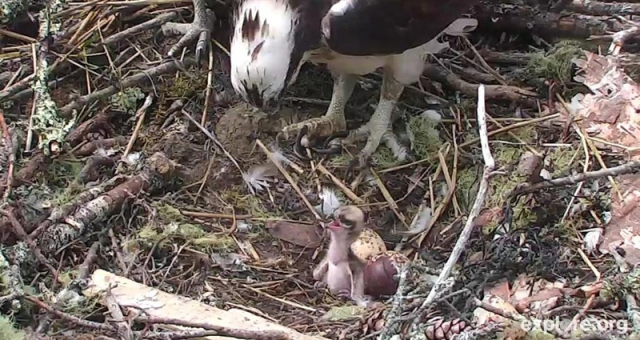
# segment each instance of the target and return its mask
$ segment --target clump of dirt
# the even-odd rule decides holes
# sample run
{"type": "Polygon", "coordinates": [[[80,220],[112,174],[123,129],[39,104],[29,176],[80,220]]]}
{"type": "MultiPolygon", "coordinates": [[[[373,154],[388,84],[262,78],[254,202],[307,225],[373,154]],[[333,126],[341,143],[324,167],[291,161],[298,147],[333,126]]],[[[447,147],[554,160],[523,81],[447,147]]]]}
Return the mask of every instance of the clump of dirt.
{"type": "Polygon", "coordinates": [[[264,141],[274,138],[279,131],[291,121],[296,115],[296,110],[289,107],[282,107],[277,114],[270,115],[264,112],[254,108],[248,104],[241,102],[229,108],[226,112],[218,121],[215,128],[215,132],[217,137],[223,145],[229,146],[227,151],[235,158],[242,158],[253,151],[255,139],[260,138],[264,141]]]}

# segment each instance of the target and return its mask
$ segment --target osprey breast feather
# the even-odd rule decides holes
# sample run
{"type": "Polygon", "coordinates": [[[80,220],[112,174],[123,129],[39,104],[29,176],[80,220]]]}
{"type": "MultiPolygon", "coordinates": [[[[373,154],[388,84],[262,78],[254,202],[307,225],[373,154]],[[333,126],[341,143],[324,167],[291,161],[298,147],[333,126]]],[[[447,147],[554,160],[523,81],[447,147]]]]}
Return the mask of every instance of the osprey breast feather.
{"type": "Polygon", "coordinates": [[[471,19],[458,19],[479,0],[243,0],[236,0],[232,19],[234,26],[231,42],[231,82],[236,92],[248,102],[267,111],[275,109],[285,89],[294,82],[303,63],[325,64],[334,76],[334,88],[331,102],[325,116],[284,127],[283,132],[287,138],[304,127],[308,127],[308,137],[302,141],[308,147],[314,137],[323,137],[346,129],[344,109],[359,76],[383,68],[384,74],[380,102],[369,123],[349,135],[348,139],[367,137],[367,144],[360,154],[360,163],[373,153],[383,139],[400,160],[407,157],[406,151],[388,131],[391,113],[404,87],[419,80],[428,53],[436,53],[449,46],[435,39],[446,30],[450,34],[461,34],[474,29],[477,22],[471,19]]]}

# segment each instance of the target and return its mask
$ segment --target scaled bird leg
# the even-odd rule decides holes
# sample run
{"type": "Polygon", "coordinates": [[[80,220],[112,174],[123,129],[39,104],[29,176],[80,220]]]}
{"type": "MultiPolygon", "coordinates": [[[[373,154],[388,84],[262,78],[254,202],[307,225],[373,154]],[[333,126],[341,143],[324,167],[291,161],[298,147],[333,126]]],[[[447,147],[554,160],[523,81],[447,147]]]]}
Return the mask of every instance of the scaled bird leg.
{"type": "Polygon", "coordinates": [[[364,265],[356,265],[351,267],[351,272],[350,270],[351,278],[351,285],[350,298],[359,306],[366,308],[371,302],[371,298],[364,294],[365,289],[364,272],[364,265]]]}
{"type": "Polygon", "coordinates": [[[310,147],[312,142],[309,140],[332,136],[330,135],[346,130],[346,119],[344,113],[347,101],[351,97],[357,80],[357,76],[352,74],[338,74],[334,80],[332,98],[329,106],[325,115],[321,117],[313,118],[294,124],[289,125],[283,128],[281,136],[285,139],[291,138],[298,132],[304,132],[308,135],[303,136],[299,136],[297,143],[305,147],[310,147]]]}
{"type": "Polygon", "coordinates": [[[400,161],[405,161],[409,155],[407,149],[398,142],[397,138],[391,130],[391,116],[396,104],[404,89],[404,85],[395,80],[390,72],[385,71],[383,78],[380,99],[375,111],[369,121],[364,125],[350,132],[348,137],[344,139],[343,143],[350,144],[367,137],[367,143],[358,155],[357,162],[357,167],[361,169],[366,167],[371,156],[377,149],[380,143],[382,142],[393,151],[396,158],[400,161]]]}
{"type": "Polygon", "coordinates": [[[174,57],[178,51],[182,50],[185,46],[191,42],[197,37],[196,50],[196,59],[199,64],[201,56],[205,51],[212,32],[215,16],[212,10],[206,8],[205,0],[193,0],[194,16],[193,22],[189,24],[168,22],[162,26],[162,31],[164,35],[175,34],[183,34],[182,38],[169,50],[168,55],[174,57]]]}

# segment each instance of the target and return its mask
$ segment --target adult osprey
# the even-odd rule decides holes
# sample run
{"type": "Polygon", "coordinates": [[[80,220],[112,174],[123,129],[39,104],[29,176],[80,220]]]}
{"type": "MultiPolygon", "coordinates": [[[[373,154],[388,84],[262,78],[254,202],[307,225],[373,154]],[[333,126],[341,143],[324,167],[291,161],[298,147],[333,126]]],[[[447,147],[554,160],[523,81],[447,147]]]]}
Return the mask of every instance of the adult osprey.
{"type": "MultiPolygon", "coordinates": [[[[391,114],[405,86],[419,80],[428,53],[436,53],[448,46],[435,39],[478,0],[235,0],[232,16],[233,30],[230,47],[231,81],[235,91],[251,104],[268,111],[276,107],[286,87],[294,82],[303,63],[309,61],[315,64],[325,64],[335,77],[331,102],[325,115],[285,127],[283,132],[288,138],[306,126],[309,137],[325,137],[346,130],[345,106],[353,91],[358,75],[365,75],[383,67],[382,88],[378,106],[367,124],[350,133],[346,140],[354,141],[368,136],[366,146],[361,150],[358,159],[363,166],[382,141],[397,152],[396,157],[403,161],[406,154],[391,131],[391,114]]],[[[475,20],[466,19],[465,23],[475,28],[475,20]]]]}

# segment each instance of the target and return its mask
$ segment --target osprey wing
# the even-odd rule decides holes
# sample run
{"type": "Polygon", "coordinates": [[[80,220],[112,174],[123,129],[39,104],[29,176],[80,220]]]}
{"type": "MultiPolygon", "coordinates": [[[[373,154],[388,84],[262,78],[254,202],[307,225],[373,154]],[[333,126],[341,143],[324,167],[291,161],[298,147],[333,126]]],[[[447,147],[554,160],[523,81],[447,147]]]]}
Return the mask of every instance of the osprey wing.
{"type": "Polygon", "coordinates": [[[399,54],[407,50],[424,44],[434,38],[479,1],[477,0],[339,0],[331,8],[322,21],[322,31],[327,45],[333,50],[342,54],[360,56],[399,54]]]}

